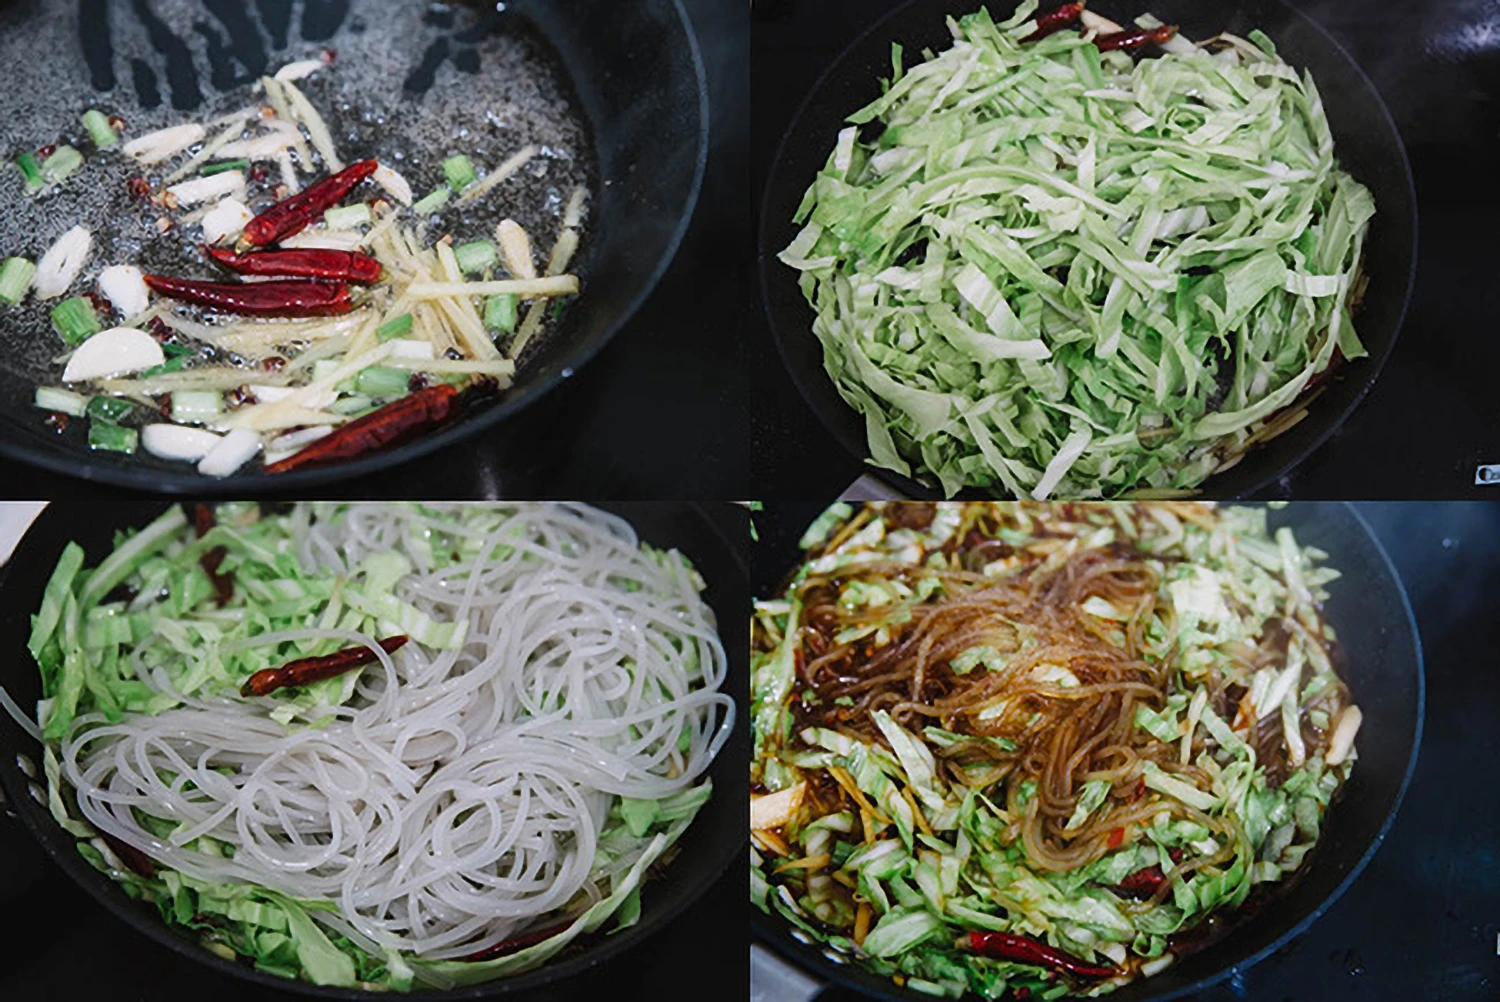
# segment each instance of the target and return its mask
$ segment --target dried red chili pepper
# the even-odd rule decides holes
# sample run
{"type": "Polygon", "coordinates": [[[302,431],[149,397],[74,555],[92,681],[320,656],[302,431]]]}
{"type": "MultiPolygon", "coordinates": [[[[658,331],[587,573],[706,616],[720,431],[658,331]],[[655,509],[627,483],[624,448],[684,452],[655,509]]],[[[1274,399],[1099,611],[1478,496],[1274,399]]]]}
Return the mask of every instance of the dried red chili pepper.
{"type": "Polygon", "coordinates": [[[359,252],[323,249],[292,249],[267,251],[240,255],[228,249],[204,245],[204,252],[222,266],[237,273],[261,276],[279,276],[370,284],[380,280],[383,269],[378,259],[359,252]]]}
{"type": "Polygon", "coordinates": [[[251,246],[262,247],[299,232],[318,219],[339,202],[359,183],[372,175],[379,166],[376,160],[366,160],[354,164],[334,175],[275,205],[245,225],[242,237],[243,242],[251,246]]]}
{"type": "Polygon", "coordinates": [[[101,838],[125,866],[139,875],[148,878],[155,877],[155,866],[153,860],[144,852],[109,833],[100,831],[101,838]]]}
{"type": "MultiPolygon", "coordinates": [[[[1145,897],[1155,896],[1167,879],[1160,865],[1154,864],[1126,876],[1116,885],[1117,889],[1134,896],[1145,897]]],[[[1168,849],[1169,858],[1175,863],[1180,863],[1184,855],[1182,850],[1176,847],[1168,849]]]]}
{"type": "Polygon", "coordinates": [[[425,388],[395,401],[350,423],[315,441],[295,455],[266,467],[266,472],[273,474],[292,471],[303,467],[347,460],[391,446],[450,420],[460,409],[461,395],[455,387],[445,383],[425,388]]]}
{"type": "Polygon", "coordinates": [[[1093,966],[1085,963],[1077,958],[1027,937],[997,932],[970,932],[969,936],[971,949],[986,956],[1046,967],[1054,970],[1063,971],[1082,977],[1105,978],[1113,977],[1120,972],[1112,968],[1093,966]]]}
{"type": "MultiPolygon", "coordinates": [[[[284,687],[305,685],[336,677],[354,669],[376,662],[379,658],[371,648],[361,645],[322,656],[295,660],[278,668],[266,669],[253,673],[241,687],[242,696],[263,696],[284,687]]],[[[388,654],[393,654],[410,640],[405,634],[378,640],[378,646],[388,654]]]]}
{"type": "Polygon", "coordinates": [[[569,927],[568,922],[560,925],[532,932],[525,933],[506,939],[460,959],[466,962],[483,962],[536,945],[564,931],[569,927]]]}
{"type": "Polygon", "coordinates": [[[1126,876],[1117,885],[1119,889],[1133,895],[1148,896],[1154,895],[1164,882],[1166,878],[1160,866],[1153,864],[1126,876]]]}
{"type": "MultiPolygon", "coordinates": [[[[214,586],[218,599],[218,606],[223,607],[233,598],[234,592],[233,576],[219,573],[219,568],[227,555],[227,547],[221,546],[200,555],[200,564],[214,586]]],[[[202,539],[216,524],[216,518],[207,504],[198,503],[194,506],[193,513],[194,525],[196,537],[202,539]]]]}
{"type": "Polygon", "coordinates": [[[1176,25],[1163,25],[1153,28],[1134,27],[1118,32],[1095,36],[1094,43],[1100,51],[1120,50],[1125,51],[1135,51],[1149,44],[1163,44],[1173,38],[1179,29],[1176,25]]]}
{"type": "Polygon", "coordinates": [[[1067,27],[1074,25],[1079,21],[1085,5],[1081,3],[1066,3],[1036,18],[1036,28],[1032,33],[1022,40],[1022,44],[1037,41],[1067,27]]]}
{"type": "Polygon", "coordinates": [[[261,317],[316,317],[345,315],[354,308],[347,284],[302,280],[271,281],[249,284],[214,283],[146,274],[145,281],[152,289],[169,298],[222,312],[261,317]]]}

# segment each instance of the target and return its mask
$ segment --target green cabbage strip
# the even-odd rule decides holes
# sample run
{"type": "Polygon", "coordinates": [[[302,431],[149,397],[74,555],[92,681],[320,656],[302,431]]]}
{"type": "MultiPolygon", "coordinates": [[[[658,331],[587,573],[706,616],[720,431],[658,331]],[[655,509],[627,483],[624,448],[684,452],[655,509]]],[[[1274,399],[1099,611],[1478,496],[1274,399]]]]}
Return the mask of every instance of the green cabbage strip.
{"type": "MultiPolygon", "coordinates": [[[[530,948],[483,963],[432,962],[392,952],[377,957],[312,916],[338,910],[333,902],[301,900],[255,885],[209,883],[163,867],[150,879],[121,866],[77,810],[72,791],[61,780],[56,747],[79,713],[99,712],[116,721],[126,712],[157,715],[180,704],[174,697],[148,689],[133,673],[132,656],[164,672],[176,691],[236,698],[245,679],[258,670],[349,646],[344,640],[257,640],[264,634],[303,630],[312,625],[380,636],[402,631],[432,650],[462,647],[467,624],[439,622],[395,597],[394,586],[414,570],[400,553],[373,554],[344,579],[306,572],[296,557],[297,523],[292,517],[257,517],[256,506],[224,504],[216,509],[220,524],[198,539],[178,505],[141,530],[120,534],[114,551],[92,572],[84,568],[84,551],[74,543],[64,548],[32,621],[28,646],[40,669],[46,698],[38,711],[48,743],[42,751],[49,809],[60,826],[78,838],[78,852],[137,899],[155,906],[166,923],[185,929],[221,956],[248,958],[258,970],[326,985],[407,991],[422,984],[469,984],[537,966],[582,935],[626,929],[640,918],[640,884],[647,868],[677,841],[712,793],[709,780],[658,801],[617,800],[600,835],[594,869],[610,892],[598,903],[577,902],[556,922],[571,921],[566,931],[530,948]],[[234,577],[234,598],[221,609],[198,557],[221,545],[228,551],[220,569],[234,577]],[[104,600],[122,583],[138,596],[129,602],[104,600]]],[[[512,515],[495,509],[469,509],[461,517],[428,510],[429,571],[469,560],[512,515]]],[[[302,687],[277,691],[271,717],[290,730],[326,724],[328,710],[352,698],[355,673],[302,687]]],[[[680,553],[658,553],[664,567],[678,562],[685,577],[701,591],[705,582],[680,553]]],[[[224,855],[230,848],[206,836],[188,845],[208,855],[224,855]]],[[[178,823],[146,815],[141,822],[167,839],[178,823]]],[[[318,517],[341,518],[341,507],[329,506],[318,517]]],[[[497,558],[514,553],[509,545],[496,545],[497,558]]]]}
{"type": "Polygon", "coordinates": [[[804,228],[780,257],[801,275],[828,372],[844,399],[865,417],[871,461],[879,467],[936,480],[949,496],[967,486],[1034,498],[1115,496],[1136,488],[1191,489],[1247,447],[1259,426],[1306,395],[1309,382],[1335,359],[1364,356],[1348,308],[1374,203],[1369,191],[1338,168],[1321,99],[1311,77],[1286,65],[1259,31],[1216,48],[1141,59],[1100,51],[1071,29],[1023,46],[1033,5],[1023,4],[1012,27],[996,26],[985,9],[952,23],[954,46],[903,73],[899,46],[884,96],[853,115],[795,217],[804,228]]]}

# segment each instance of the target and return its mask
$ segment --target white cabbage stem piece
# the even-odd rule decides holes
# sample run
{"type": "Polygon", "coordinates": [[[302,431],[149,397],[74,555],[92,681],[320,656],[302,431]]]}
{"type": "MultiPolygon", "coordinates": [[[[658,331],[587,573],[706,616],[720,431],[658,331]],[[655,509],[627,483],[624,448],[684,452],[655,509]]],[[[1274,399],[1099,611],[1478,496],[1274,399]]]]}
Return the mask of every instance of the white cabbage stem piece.
{"type": "Polygon", "coordinates": [[[1348,758],[1353,749],[1353,743],[1362,722],[1362,711],[1356,705],[1348,705],[1340,712],[1330,739],[1326,763],[1330,766],[1340,765],[1348,758]]]}

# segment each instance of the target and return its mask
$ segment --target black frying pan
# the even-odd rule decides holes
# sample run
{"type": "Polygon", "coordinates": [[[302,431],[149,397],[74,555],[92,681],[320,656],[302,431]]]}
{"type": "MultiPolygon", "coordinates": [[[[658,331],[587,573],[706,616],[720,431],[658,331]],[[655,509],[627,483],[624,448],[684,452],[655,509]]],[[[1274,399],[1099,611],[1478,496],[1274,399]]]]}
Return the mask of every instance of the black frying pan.
{"type": "MultiPolygon", "coordinates": [[[[438,182],[446,155],[483,148],[492,155],[474,159],[490,167],[525,143],[528,123],[544,127],[537,141],[551,144],[574,123],[581,131],[574,161],[550,163],[551,179],[513,178],[540,199],[587,173],[592,198],[585,236],[574,265],[586,287],[543,344],[524,361],[511,388],[455,425],[386,453],[328,468],[269,478],[250,468],[227,483],[199,477],[191,465],[87,451],[83,420],[60,436],[43,424],[44,413],[30,406],[35,385],[59,378],[49,361],[61,345],[44,318],[18,330],[15,311],[0,310],[0,339],[7,361],[0,369],[0,454],[59,472],[138,489],[176,493],[287,491],[375,472],[494,427],[578,371],[625,325],[664,274],[690,221],[706,166],[709,98],[696,38],[680,0],[524,0],[439,4],[386,0],[18,0],[0,5],[0,50],[10,74],[0,116],[0,158],[69,138],[90,155],[76,116],[92,105],[123,115],[136,135],[169,124],[202,120],[251,103],[248,87],[258,76],[331,46],[341,57],[327,84],[307,80],[309,96],[344,138],[338,146],[346,159],[403,150],[402,170],[422,195],[438,182]],[[514,116],[496,99],[517,94],[507,79],[517,66],[512,40],[520,40],[558,80],[557,94],[530,101],[522,93],[514,116]],[[383,121],[359,121],[367,109],[384,115],[383,121]]],[[[150,263],[149,217],[128,201],[122,156],[96,157],[37,213],[22,194],[19,171],[0,171],[0,255],[39,256],[51,239],[81,220],[97,231],[95,257],[85,281],[103,264],[124,263],[143,242],[150,263]],[[107,250],[97,245],[106,235],[120,242],[107,250]]],[[[526,220],[531,200],[506,201],[495,191],[480,205],[492,225],[512,209],[545,255],[556,235],[555,215],[526,220]]],[[[184,274],[183,256],[174,252],[164,263],[184,274]]],[[[477,239],[487,230],[456,229],[477,239]]]]}
{"type": "MultiPolygon", "coordinates": [[[[536,971],[449,991],[414,992],[413,997],[452,1000],[525,995],[592,967],[644,941],[703,894],[732,865],[741,862],[747,837],[747,807],[744,795],[744,764],[748,756],[748,726],[741,708],[734,733],[709,770],[716,790],[679,842],[680,852],[642,892],[642,916],[637,926],[575,946],[536,971]]],[[[70,539],[81,543],[92,566],[108,553],[115,529],[147,524],[162,508],[148,503],[101,506],[74,504],[51,505],[37,520],[17,548],[0,582],[0,682],[22,707],[33,707],[40,693],[37,669],[26,650],[29,621],[60,553],[70,539]]],[[[288,980],[222,958],[162,924],[153,908],[133,902],[118,885],[91,867],[76,851],[74,838],[58,827],[46,808],[29,794],[30,781],[17,764],[21,754],[40,766],[40,747],[0,710],[0,781],[7,800],[51,859],[100,904],[156,942],[224,974],[247,979],[271,990],[292,991],[327,999],[364,999],[397,997],[288,980]]],[[[748,651],[744,515],[726,506],[641,502],[601,505],[632,522],[643,540],[656,546],[677,548],[690,557],[709,585],[705,596],[714,610],[730,661],[728,689],[742,703],[748,651]]]]}
{"type": "MultiPolygon", "coordinates": [[[[1370,356],[1338,371],[1298,425],[1247,454],[1238,465],[1209,479],[1201,488],[1205,497],[1243,497],[1277,480],[1329,438],[1366,395],[1392,349],[1403,320],[1415,274],[1417,197],[1400,135],[1376,89],[1352,58],[1314,21],[1278,0],[1239,0],[1231,5],[1190,0],[1100,0],[1089,7],[1122,24],[1147,11],[1181,27],[1186,38],[1203,39],[1225,30],[1243,35],[1257,26],[1267,32],[1288,64],[1311,71],[1322,96],[1343,167],[1373,191],[1378,210],[1366,246],[1369,289],[1355,323],[1370,356]]],[[[804,193],[828,157],[845,117],[879,95],[881,78],[889,76],[891,42],[902,42],[910,62],[924,47],[940,51],[952,43],[943,18],[978,9],[975,0],[910,0],[870,27],[836,61],[812,90],[782,141],[762,199],[759,244],[764,305],[781,355],[805,400],[844,447],[858,457],[868,457],[864,419],[841,399],[824,369],[821,345],[811,331],[813,313],[798,288],[798,274],[775,258],[799,231],[791,222],[804,193]]],[[[875,474],[909,498],[939,497],[938,487],[882,469],[875,474]]],[[[1011,0],[987,4],[998,20],[1010,15],[1011,0]]]]}
{"type": "MultiPolygon", "coordinates": [[[[1414,617],[1395,569],[1354,505],[1336,502],[1298,502],[1270,513],[1271,526],[1293,526],[1300,544],[1322,548],[1344,576],[1332,584],[1326,611],[1347,656],[1345,677],[1364,716],[1356,767],[1338,802],[1325,819],[1321,839],[1302,878],[1285,893],[1270,900],[1223,939],[1179,961],[1155,977],[1136,981],[1108,996],[1120,1002],[1176,999],[1208,986],[1278,950],[1324,912],[1353,881],[1374,854],[1394,818],[1416,764],[1423,723],[1425,688],[1421,648],[1414,617]]],[[[752,908],[754,933],[781,956],[825,979],[881,999],[915,1002],[931,997],[898,988],[889,980],[838,962],[793,938],[790,926],[778,916],[767,916],[752,908]]],[[[811,506],[783,505],[754,516],[761,540],[754,570],[754,586],[757,596],[775,595],[785,575],[800,560],[796,542],[818,510],[811,506]]]]}

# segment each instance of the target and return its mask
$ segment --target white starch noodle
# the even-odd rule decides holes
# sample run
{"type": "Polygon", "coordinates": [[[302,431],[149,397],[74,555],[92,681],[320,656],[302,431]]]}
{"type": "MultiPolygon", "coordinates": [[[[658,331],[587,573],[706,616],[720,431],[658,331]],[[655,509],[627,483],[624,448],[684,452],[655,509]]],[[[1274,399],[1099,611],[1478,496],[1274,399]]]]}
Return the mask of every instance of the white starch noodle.
{"type": "MultiPolygon", "coordinates": [[[[520,505],[474,558],[428,571],[422,543],[430,518],[415,506],[367,504],[331,521],[299,507],[300,562],[308,573],[344,576],[372,553],[402,552],[417,570],[396,585],[395,594],[441,623],[468,623],[462,649],[435,652],[414,641],[359,673],[354,696],[324,727],[289,729],[267,715],[276,700],[184,695],[181,707],[110,724],[96,712],[79,717],[62,746],[62,769],[89,821],[178,871],[208,882],[251,882],[304,899],[332,899],[340,912],[314,915],[375,954],[393,948],[431,960],[463,957],[560,914],[576,915],[637,863],[642,850],[598,864],[595,847],[616,797],[660,799],[699,783],[732,728],[734,701],[722,692],[726,657],[690,567],[641,549],[629,523],[579,505],[520,505]],[[171,839],[159,839],[137,822],[132,808],[180,823],[171,839]],[[202,834],[234,847],[233,858],[216,858],[186,847],[202,834]],[[644,582],[638,591],[621,590],[620,580],[644,582]]],[[[375,637],[340,630],[312,629],[255,636],[253,644],[317,637],[374,646],[375,637]]],[[[165,675],[136,663],[144,682],[171,693],[165,675]]],[[[464,525],[443,520],[442,532],[465,534],[464,525]]]]}

